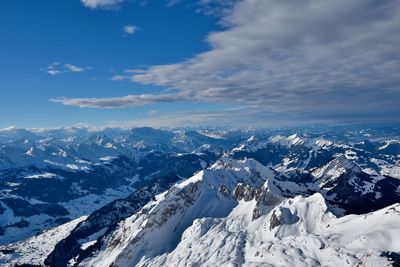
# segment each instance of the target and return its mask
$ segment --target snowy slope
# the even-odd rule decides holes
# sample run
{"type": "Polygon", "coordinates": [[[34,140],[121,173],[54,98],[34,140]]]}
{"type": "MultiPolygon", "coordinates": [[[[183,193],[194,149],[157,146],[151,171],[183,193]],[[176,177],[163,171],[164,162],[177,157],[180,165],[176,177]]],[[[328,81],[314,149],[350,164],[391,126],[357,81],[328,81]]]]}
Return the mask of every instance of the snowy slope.
{"type": "Polygon", "coordinates": [[[239,162],[222,159],[209,169],[200,172],[188,180],[174,186],[166,192],[157,196],[155,201],[151,202],[136,214],[123,221],[115,232],[106,241],[106,249],[102,251],[96,257],[81,263],[90,266],[107,266],[113,262],[119,266],[131,266],[136,264],[143,258],[153,257],[171,250],[178,244],[181,235],[192,223],[196,218],[210,217],[221,218],[227,216],[238,203],[233,193],[240,182],[253,187],[262,187],[267,180],[273,178],[273,173],[267,168],[252,160],[247,160],[239,162]]]}
{"type": "Polygon", "coordinates": [[[40,234],[34,236],[26,240],[18,242],[8,245],[0,246],[0,262],[1,266],[14,266],[18,264],[25,264],[27,263],[32,264],[39,265],[43,264],[44,260],[48,254],[52,251],[57,243],[68,235],[79,222],[83,221],[87,217],[83,216],[76,219],[52,229],[47,230],[40,234]]]}
{"type": "Polygon", "coordinates": [[[318,193],[307,198],[299,197],[286,200],[270,211],[256,220],[249,220],[253,202],[240,202],[226,218],[204,218],[196,220],[183,234],[181,241],[173,251],[151,258],[143,259],[138,266],[307,266],[390,266],[389,260],[381,255],[381,251],[400,251],[400,205],[394,205],[367,215],[353,215],[337,218],[328,211],[322,196],[318,193]]]}
{"type": "Polygon", "coordinates": [[[329,210],[322,195],[317,193],[308,197],[298,196],[294,198],[286,199],[281,196],[279,190],[273,185],[274,175],[272,171],[253,160],[235,161],[223,159],[210,168],[175,186],[155,199],[137,213],[121,222],[116,230],[108,236],[101,251],[92,257],[81,262],[80,266],[168,266],[334,266],[383,266],[389,263],[389,258],[381,256],[382,252],[400,251],[400,205],[396,204],[378,211],[364,215],[352,215],[336,218],[329,210]]]}
{"type": "Polygon", "coordinates": [[[139,188],[144,184],[167,175],[175,175],[186,178],[214,162],[218,156],[218,151],[212,147],[214,139],[195,132],[177,132],[136,128],[132,130],[104,130],[96,132],[81,131],[76,129],[47,130],[24,130],[12,128],[0,131],[0,209],[0,244],[6,244],[27,238],[38,232],[55,226],[83,215],[87,215],[104,205],[118,198],[125,197],[135,189],[139,188]],[[153,148],[138,148],[135,142],[142,142],[141,138],[156,142],[160,137],[169,146],[154,150],[161,144],[155,143],[148,144],[153,148]],[[200,148],[206,141],[210,143],[201,153],[192,151],[200,148]],[[133,143],[128,137],[135,138],[133,143]],[[186,138],[174,138],[182,135],[186,138]],[[188,153],[184,152],[188,148],[188,153]]]}
{"type": "Polygon", "coordinates": [[[351,161],[346,158],[342,153],[335,158],[327,164],[318,168],[311,173],[314,179],[318,181],[321,186],[323,186],[339,177],[344,174],[351,171],[352,172],[359,173],[362,171],[360,167],[351,161]]]}
{"type": "Polygon", "coordinates": [[[101,266],[141,266],[189,266],[199,264],[205,266],[223,265],[272,266],[385,266],[388,262],[385,252],[398,252],[398,206],[392,204],[400,201],[400,149],[398,136],[385,136],[378,132],[367,131],[354,132],[345,130],[312,134],[280,131],[274,132],[250,130],[216,131],[156,130],[149,128],[136,128],[129,130],[103,130],[94,132],[80,129],[63,129],[51,131],[9,128],[0,132],[0,243],[6,244],[32,236],[27,240],[11,244],[12,253],[6,248],[1,255],[4,264],[23,263],[42,264],[44,259],[52,266],[101,266]],[[156,181],[166,182],[160,190],[140,191],[156,181]],[[95,212],[77,225],[63,223],[95,212]],[[50,228],[61,224],[67,228],[53,232],[50,228]],[[362,214],[336,218],[331,212],[338,216],[345,214],[362,214]],[[171,184],[194,175],[194,176],[169,188],[171,184]],[[49,246],[36,248],[50,239],[49,246]],[[36,236],[32,235],[45,229],[50,229],[36,236]]]}

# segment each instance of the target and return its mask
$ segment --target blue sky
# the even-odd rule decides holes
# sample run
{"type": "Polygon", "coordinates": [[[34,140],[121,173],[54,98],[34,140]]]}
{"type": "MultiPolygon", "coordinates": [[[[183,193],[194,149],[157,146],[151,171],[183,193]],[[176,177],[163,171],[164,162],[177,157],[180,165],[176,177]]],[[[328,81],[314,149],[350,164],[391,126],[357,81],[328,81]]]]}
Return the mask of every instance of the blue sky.
{"type": "Polygon", "coordinates": [[[0,2],[0,114],[0,127],[15,125],[19,127],[45,127],[68,126],[80,124],[117,126],[122,125],[179,126],[208,125],[260,126],[311,123],[398,123],[400,115],[400,54],[398,45],[400,41],[400,5],[398,1],[360,1],[330,0],[323,2],[315,0],[284,1],[266,0],[183,0],[177,1],[165,0],[131,1],[119,0],[17,0],[0,2]]]}
{"type": "Polygon", "coordinates": [[[119,110],[83,109],[65,106],[47,101],[60,96],[71,97],[106,97],[148,92],[156,92],[160,89],[156,86],[111,81],[112,76],[125,70],[143,65],[168,64],[184,59],[207,49],[207,45],[203,40],[209,31],[216,30],[216,18],[196,13],[194,8],[182,6],[166,7],[165,3],[152,3],[142,7],[132,3],[126,3],[123,7],[115,9],[91,9],[84,7],[79,0],[41,1],[2,1],[0,11],[0,59],[0,86],[1,90],[0,107],[1,116],[0,127],[15,125],[23,127],[44,127],[85,123],[101,124],[106,121],[129,120],[144,116],[149,112],[168,110],[184,110],[193,108],[192,104],[151,105],[130,109],[119,110]],[[54,62],[90,68],[82,72],[67,72],[56,75],[50,75],[44,70],[54,62]],[[134,35],[125,34],[122,28],[126,25],[135,25],[140,28],[134,35]]]}

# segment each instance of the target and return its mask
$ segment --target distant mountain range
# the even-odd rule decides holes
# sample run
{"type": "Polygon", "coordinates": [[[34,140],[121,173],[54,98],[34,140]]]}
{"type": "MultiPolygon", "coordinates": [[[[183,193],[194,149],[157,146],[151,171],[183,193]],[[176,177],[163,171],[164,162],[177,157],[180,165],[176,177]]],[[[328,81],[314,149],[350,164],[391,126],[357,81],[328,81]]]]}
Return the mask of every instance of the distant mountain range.
{"type": "Polygon", "coordinates": [[[48,130],[7,128],[0,131],[0,264],[6,266],[29,264],[36,266],[229,266],[253,265],[280,266],[381,266],[399,263],[400,241],[400,153],[400,128],[359,129],[340,127],[334,128],[289,129],[250,129],[232,130],[222,129],[166,130],[147,128],[93,130],[85,128],[68,128],[48,130]]]}

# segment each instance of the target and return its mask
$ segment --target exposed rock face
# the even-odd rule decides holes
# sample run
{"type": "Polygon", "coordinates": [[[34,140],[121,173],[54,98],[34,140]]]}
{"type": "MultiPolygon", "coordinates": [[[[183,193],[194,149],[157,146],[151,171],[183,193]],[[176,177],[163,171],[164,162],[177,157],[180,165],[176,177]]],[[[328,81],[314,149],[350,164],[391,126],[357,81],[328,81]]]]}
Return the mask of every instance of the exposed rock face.
{"type": "Polygon", "coordinates": [[[229,189],[226,185],[222,185],[219,187],[219,191],[223,196],[227,197],[231,195],[231,191],[229,189]]]}
{"type": "Polygon", "coordinates": [[[236,199],[240,201],[240,200],[249,201],[254,199],[256,192],[257,189],[245,184],[239,183],[236,187],[233,194],[236,199]]]}
{"type": "Polygon", "coordinates": [[[295,214],[288,208],[284,207],[280,207],[278,208],[273,210],[272,213],[270,220],[270,224],[269,229],[272,230],[276,227],[286,224],[286,225],[291,224],[293,224],[299,221],[299,217],[295,214]]]}
{"type": "Polygon", "coordinates": [[[243,200],[247,202],[254,200],[256,203],[255,207],[253,211],[252,220],[254,220],[258,218],[266,212],[268,211],[268,207],[274,206],[278,204],[282,201],[282,197],[276,195],[271,192],[268,186],[268,183],[263,186],[259,187],[254,187],[240,183],[236,187],[234,191],[233,195],[238,201],[243,200]]]}
{"type": "Polygon", "coordinates": [[[271,230],[280,225],[281,223],[280,224],[280,219],[277,215],[275,210],[274,210],[271,216],[269,230],[271,230]]]}
{"type": "Polygon", "coordinates": [[[282,202],[283,198],[279,196],[274,194],[270,191],[268,187],[264,187],[262,188],[257,190],[256,194],[255,195],[256,205],[253,211],[252,220],[258,219],[260,216],[266,214],[271,208],[272,207],[277,205],[282,202]]]}

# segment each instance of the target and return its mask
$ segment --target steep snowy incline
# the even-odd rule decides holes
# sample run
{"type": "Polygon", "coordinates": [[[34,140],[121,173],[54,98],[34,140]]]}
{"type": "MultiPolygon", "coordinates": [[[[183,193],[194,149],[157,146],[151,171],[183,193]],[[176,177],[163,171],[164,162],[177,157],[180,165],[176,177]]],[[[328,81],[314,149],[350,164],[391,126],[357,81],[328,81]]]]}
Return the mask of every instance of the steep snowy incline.
{"type": "Polygon", "coordinates": [[[175,183],[180,180],[179,177],[170,177],[161,178],[154,182],[134,192],[126,198],[116,200],[106,205],[92,213],[88,218],[83,221],[55,246],[54,250],[48,255],[44,263],[49,266],[65,266],[70,262],[74,261],[79,262],[86,257],[96,251],[102,246],[103,236],[115,230],[117,223],[137,212],[151,200],[156,195],[169,189],[175,183]]]}
{"type": "MultiPolygon", "coordinates": [[[[82,266],[107,266],[113,263],[116,266],[133,266],[146,260],[171,251],[180,243],[182,233],[197,219],[210,217],[215,218],[225,218],[238,204],[238,199],[248,199],[256,197],[260,200],[270,201],[273,205],[280,200],[279,196],[274,197],[271,192],[278,193],[274,187],[268,189],[268,180],[273,178],[273,173],[270,169],[265,167],[253,160],[235,161],[222,159],[210,168],[200,172],[191,178],[174,186],[166,192],[159,195],[139,212],[123,221],[118,228],[105,242],[104,250],[98,253],[95,257],[82,262],[82,266]]],[[[259,211],[265,207],[258,207],[259,211]]],[[[257,206],[255,201],[253,209],[257,206]]]]}
{"type": "Polygon", "coordinates": [[[79,266],[216,266],[354,266],[387,266],[391,261],[388,255],[400,250],[400,204],[396,204],[374,212],[363,215],[350,215],[338,218],[329,211],[324,198],[319,192],[307,197],[299,196],[285,200],[274,184],[275,180],[273,171],[254,160],[235,161],[223,158],[211,167],[180,183],[175,185],[169,190],[159,195],[137,213],[121,222],[115,231],[106,237],[101,251],[79,263],[79,266]]]}
{"type": "Polygon", "coordinates": [[[250,220],[254,201],[240,201],[237,207],[225,218],[203,218],[195,220],[191,226],[183,233],[181,241],[172,252],[163,254],[153,258],[143,259],[137,266],[272,266],[297,266],[301,267],[322,266],[371,266],[391,266],[391,261],[386,255],[400,250],[400,205],[396,204],[379,211],[364,215],[353,215],[337,218],[328,211],[323,198],[321,194],[317,193],[307,198],[299,197],[286,200],[256,220],[250,220]]]}
{"type": "Polygon", "coordinates": [[[321,186],[323,186],[327,183],[339,177],[343,174],[349,171],[359,173],[362,171],[360,167],[353,162],[346,158],[345,155],[341,154],[335,158],[327,164],[319,168],[318,168],[312,172],[313,177],[320,182],[321,186]]]}

